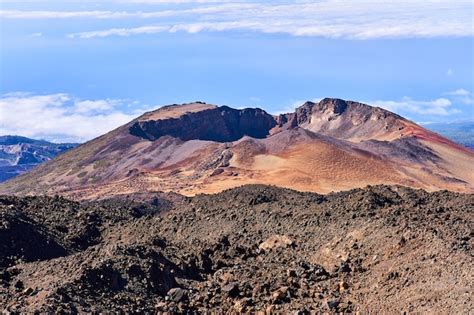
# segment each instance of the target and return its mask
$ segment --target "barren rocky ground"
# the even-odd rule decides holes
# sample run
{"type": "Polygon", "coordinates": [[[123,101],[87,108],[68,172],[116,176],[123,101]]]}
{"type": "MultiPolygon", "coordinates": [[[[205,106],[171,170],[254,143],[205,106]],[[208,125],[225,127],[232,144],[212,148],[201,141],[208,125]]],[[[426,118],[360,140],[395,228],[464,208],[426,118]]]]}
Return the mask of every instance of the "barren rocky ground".
{"type": "Polygon", "coordinates": [[[379,312],[468,313],[474,309],[473,278],[474,195],[441,191],[432,193],[395,186],[377,186],[326,195],[320,195],[261,185],[250,185],[232,189],[213,195],[199,195],[192,197],[162,194],[150,194],[117,199],[78,203],[59,197],[0,197],[0,310],[14,312],[90,312],[113,311],[134,313],[167,311],[172,313],[213,311],[238,312],[256,311],[279,312],[297,311],[350,312],[379,312]]]}

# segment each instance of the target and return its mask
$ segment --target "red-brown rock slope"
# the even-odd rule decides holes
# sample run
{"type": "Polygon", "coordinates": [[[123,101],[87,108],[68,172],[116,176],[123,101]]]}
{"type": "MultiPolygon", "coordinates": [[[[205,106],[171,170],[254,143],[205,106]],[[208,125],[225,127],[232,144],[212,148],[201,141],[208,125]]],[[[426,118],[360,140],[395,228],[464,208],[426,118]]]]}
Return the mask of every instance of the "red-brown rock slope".
{"type": "Polygon", "coordinates": [[[302,190],[324,193],[377,184],[396,184],[426,189],[430,191],[444,189],[462,192],[474,192],[474,153],[389,111],[359,103],[337,99],[324,99],[318,103],[306,102],[293,113],[273,116],[260,109],[247,108],[239,110],[224,106],[220,107],[199,102],[187,104],[167,106],[145,114],[127,124],[82,145],[37,168],[28,174],[17,178],[0,186],[0,193],[31,194],[61,194],[80,199],[92,199],[137,192],[172,191],[187,195],[216,192],[229,188],[251,183],[270,184],[302,190]]]}

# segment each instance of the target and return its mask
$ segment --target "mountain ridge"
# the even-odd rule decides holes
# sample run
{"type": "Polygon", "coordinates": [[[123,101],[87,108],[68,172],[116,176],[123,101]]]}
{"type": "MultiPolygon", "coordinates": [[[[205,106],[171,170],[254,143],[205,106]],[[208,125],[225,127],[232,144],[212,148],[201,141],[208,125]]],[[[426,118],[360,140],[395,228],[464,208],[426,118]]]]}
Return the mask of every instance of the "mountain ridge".
{"type": "Polygon", "coordinates": [[[433,190],[446,189],[462,192],[474,192],[474,177],[469,172],[474,153],[392,112],[365,104],[338,99],[326,98],[317,103],[307,102],[296,109],[294,113],[271,115],[258,108],[237,109],[198,102],[167,106],[144,114],[117,129],[90,141],[41,166],[32,174],[21,177],[0,186],[0,192],[22,194],[41,193],[52,194],[59,193],[78,199],[94,199],[116,194],[125,194],[140,191],[173,191],[186,195],[215,192],[246,184],[271,184],[294,189],[324,193],[378,184],[393,184],[433,190]]]}
{"type": "Polygon", "coordinates": [[[38,165],[53,158],[58,155],[76,146],[78,144],[70,143],[54,143],[44,140],[40,140],[14,135],[6,135],[4,136],[0,136],[0,182],[4,181],[27,172],[38,165]]]}

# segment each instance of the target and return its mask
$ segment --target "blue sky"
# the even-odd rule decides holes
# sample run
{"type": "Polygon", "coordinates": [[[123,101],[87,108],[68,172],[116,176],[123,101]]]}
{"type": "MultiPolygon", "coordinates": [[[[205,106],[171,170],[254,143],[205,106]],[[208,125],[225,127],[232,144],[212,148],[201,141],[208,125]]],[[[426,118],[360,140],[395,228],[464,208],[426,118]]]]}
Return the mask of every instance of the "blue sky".
{"type": "Polygon", "coordinates": [[[143,112],[167,104],[188,102],[197,100],[236,107],[261,107],[272,113],[290,111],[307,100],[317,100],[324,97],[336,97],[364,102],[389,109],[418,122],[444,122],[474,119],[474,78],[473,5],[471,1],[355,1],[322,0],[318,1],[270,1],[112,0],[99,2],[31,1],[1,2],[0,130],[0,134],[18,134],[58,141],[85,141],[126,122],[143,112]]]}

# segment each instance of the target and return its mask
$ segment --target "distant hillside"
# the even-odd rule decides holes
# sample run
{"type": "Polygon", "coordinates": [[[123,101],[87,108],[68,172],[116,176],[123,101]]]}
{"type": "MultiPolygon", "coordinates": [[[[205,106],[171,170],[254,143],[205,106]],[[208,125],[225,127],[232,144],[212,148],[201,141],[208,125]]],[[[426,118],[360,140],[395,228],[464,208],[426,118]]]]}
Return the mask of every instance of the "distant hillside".
{"type": "Polygon", "coordinates": [[[443,135],[458,143],[463,145],[469,148],[474,149],[474,121],[461,121],[459,122],[443,123],[439,123],[427,124],[425,127],[443,135]]]}
{"type": "Polygon", "coordinates": [[[0,136],[0,183],[28,171],[39,164],[52,159],[59,154],[77,146],[77,144],[66,143],[62,144],[57,144],[41,140],[37,140],[19,136],[5,135],[7,136],[0,136]]]}

